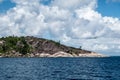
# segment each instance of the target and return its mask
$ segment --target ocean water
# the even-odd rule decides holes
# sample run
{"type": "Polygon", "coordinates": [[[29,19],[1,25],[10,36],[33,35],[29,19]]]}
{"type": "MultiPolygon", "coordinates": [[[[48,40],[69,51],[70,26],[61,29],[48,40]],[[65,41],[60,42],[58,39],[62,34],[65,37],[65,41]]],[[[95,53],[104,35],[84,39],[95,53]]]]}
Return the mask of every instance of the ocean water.
{"type": "Polygon", "coordinates": [[[0,80],[120,80],[120,57],[109,57],[107,58],[0,58],[0,80]]]}

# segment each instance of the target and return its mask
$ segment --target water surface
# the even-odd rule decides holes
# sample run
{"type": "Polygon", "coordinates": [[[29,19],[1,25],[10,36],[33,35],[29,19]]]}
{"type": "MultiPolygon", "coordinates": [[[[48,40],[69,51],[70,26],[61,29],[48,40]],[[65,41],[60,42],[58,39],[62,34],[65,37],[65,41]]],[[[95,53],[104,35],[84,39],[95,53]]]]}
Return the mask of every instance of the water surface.
{"type": "Polygon", "coordinates": [[[0,80],[120,80],[120,57],[110,57],[108,58],[0,58],[0,80]]]}

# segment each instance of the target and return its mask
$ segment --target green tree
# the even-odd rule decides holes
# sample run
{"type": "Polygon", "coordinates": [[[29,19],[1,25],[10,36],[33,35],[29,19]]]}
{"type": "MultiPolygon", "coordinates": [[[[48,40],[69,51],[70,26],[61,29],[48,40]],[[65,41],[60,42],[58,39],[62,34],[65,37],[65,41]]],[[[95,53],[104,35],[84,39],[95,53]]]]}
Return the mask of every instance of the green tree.
{"type": "Polygon", "coordinates": [[[82,46],[80,46],[79,49],[82,49],[82,46]]]}
{"type": "Polygon", "coordinates": [[[20,53],[22,53],[24,55],[30,52],[30,47],[25,40],[24,36],[23,38],[22,36],[21,41],[22,42],[24,46],[21,48],[20,49],[20,53]]]}

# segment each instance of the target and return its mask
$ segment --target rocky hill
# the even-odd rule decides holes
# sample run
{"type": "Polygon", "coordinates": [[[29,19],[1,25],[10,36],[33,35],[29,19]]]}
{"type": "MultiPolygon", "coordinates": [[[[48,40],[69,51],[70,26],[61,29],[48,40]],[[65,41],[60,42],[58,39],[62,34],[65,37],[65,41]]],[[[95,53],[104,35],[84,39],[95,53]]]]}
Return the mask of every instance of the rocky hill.
{"type": "Polygon", "coordinates": [[[0,56],[3,57],[104,57],[104,55],[89,51],[80,49],[81,48],[77,48],[66,46],[64,45],[59,42],[56,42],[54,41],[41,38],[32,37],[32,36],[23,37],[19,37],[9,36],[10,37],[0,38],[0,56]]]}

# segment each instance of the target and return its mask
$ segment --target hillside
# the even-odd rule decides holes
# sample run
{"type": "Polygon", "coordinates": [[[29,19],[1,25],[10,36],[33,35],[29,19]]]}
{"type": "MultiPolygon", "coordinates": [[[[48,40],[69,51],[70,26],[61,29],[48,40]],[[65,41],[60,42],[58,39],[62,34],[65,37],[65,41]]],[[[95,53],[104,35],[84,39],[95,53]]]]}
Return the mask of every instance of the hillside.
{"type": "Polygon", "coordinates": [[[56,42],[54,41],[41,38],[32,37],[32,36],[23,37],[19,37],[9,36],[10,37],[0,38],[0,56],[3,57],[103,57],[103,55],[95,53],[96,52],[92,52],[90,51],[84,50],[77,48],[66,46],[62,44],[59,43],[61,42],[56,42]]]}

